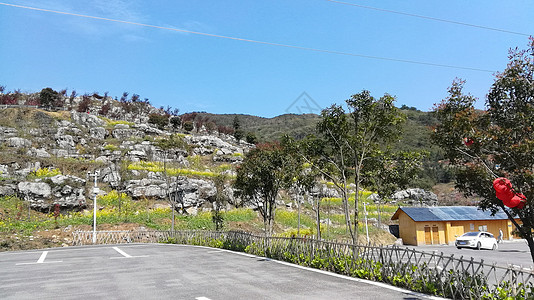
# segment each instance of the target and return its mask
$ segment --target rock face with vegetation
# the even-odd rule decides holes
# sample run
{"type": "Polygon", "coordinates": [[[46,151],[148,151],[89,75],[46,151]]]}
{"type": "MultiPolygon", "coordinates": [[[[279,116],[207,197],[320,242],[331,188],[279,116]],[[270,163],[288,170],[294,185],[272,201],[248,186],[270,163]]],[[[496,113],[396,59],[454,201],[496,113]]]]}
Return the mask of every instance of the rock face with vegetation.
{"type": "Polygon", "coordinates": [[[98,172],[97,181],[101,195],[119,189],[133,199],[167,200],[172,197],[183,211],[195,212],[212,201],[216,191],[212,178],[222,173],[232,177],[233,164],[241,162],[244,153],[253,145],[244,142],[238,143],[232,135],[200,133],[193,135],[169,124],[170,114],[146,104],[144,109],[129,111],[117,101],[85,96],[72,99],[72,106],[89,101],[86,111],[74,110],[51,111],[37,108],[15,107],[0,109],[0,196],[17,196],[36,210],[50,212],[56,204],[63,210],[81,210],[87,206],[86,199],[91,199],[93,180],[88,174],[98,172]],[[169,149],[163,149],[158,144],[174,135],[181,143],[169,149]],[[150,114],[158,113],[167,119],[167,125],[149,123],[150,114]],[[101,108],[106,105],[111,105],[110,112],[103,114],[101,108]],[[112,119],[105,116],[113,115],[125,117],[119,119],[112,119]]]}
{"type": "MultiPolygon", "coordinates": [[[[177,110],[153,108],[147,101],[140,101],[135,94],[128,100],[126,93],[119,101],[99,94],[67,97],[64,91],[58,93],[46,88],[45,96],[53,99],[44,107],[40,94],[0,93],[0,104],[9,104],[0,108],[0,233],[22,230],[27,233],[39,229],[85,226],[92,224],[92,208],[96,197],[99,229],[130,229],[127,224],[131,222],[146,228],[167,229],[171,228],[204,229],[218,223],[216,229],[225,228],[258,232],[262,230],[260,218],[264,203],[247,201],[238,192],[235,183],[253,149],[263,149],[269,144],[277,150],[281,143],[273,142],[287,133],[296,140],[285,145],[284,156],[296,169],[284,163],[282,175],[284,183],[271,198],[271,231],[289,236],[297,234],[315,235],[319,233],[327,238],[343,238],[346,233],[346,204],[341,201],[342,196],[352,201],[359,187],[348,181],[342,193],[328,178],[322,178],[313,170],[315,186],[308,188],[307,175],[285,176],[292,172],[308,172],[311,164],[303,159],[301,151],[307,149],[299,142],[304,135],[315,132],[321,115],[285,115],[270,119],[239,115],[214,115],[199,113],[176,115],[177,110]],[[95,173],[98,189],[93,189],[95,173]],[[16,98],[18,103],[4,103],[16,98]]],[[[383,201],[378,201],[371,216],[380,223],[396,210],[383,201]]],[[[426,134],[417,121],[426,113],[404,109],[415,128],[426,134]]],[[[260,164],[250,164],[251,170],[255,171],[260,164]]],[[[252,189],[249,198],[256,198],[252,189]]],[[[372,193],[364,192],[365,197],[372,193]]]]}
{"type": "MultiPolygon", "coordinates": [[[[216,193],[213,178],[220,173],[233,178],[236,174],[233,165],[241,163],[245,154],[253,145],[244,140],[253,142],[281,137],[284,132],[299,138],[314,130],[321,117],[314,115],[286,115],[270,119],[241,115],[217,115],[202,113],[194,113],[176,116],[177,110],[153,108],[147,100],[141,102],[135,93],[129,100],[126,93],[118,100],[96,94],[76,96],[74,91],[69,98],[64,91],[56,92],[51,89],[43,89],[42,93],[28,94],[2,94],[2,101],[13,96],[18,99],[17,105],[0,110],[0,196],[18,195],[37,210],[48,211],[57,203],[63,209],[82,209],[88,206],[85,199],[90,198],[92,181],[88,182],[88,172],[99,171],[97,181],[103,194],[113,190],[120,190],[135,200],[150,198],[158,200],[174,199],[184,211],[195,211],[213,200],[216,193]],[[180,138],[180,146],[163,150],[158,144],[174,134],[180,138]],[[19,105],[38,103],[50,103],[45,109],[23,107],[19,105]]],[[[419,129],[421,122],[431,124],[433,119],[426,114],[404,107],[412,133],[421,132],[419,141],[402,146],[406,149],[418,149],[417,145],[425,147],[428,133],[419,129]]],[[[428,198],[410,195],[405,198],[418,200],[428,198]]],[[[435,204],[433,197],[430,201],[424,203],[435,204]]],[[[232,193],[228,192],[228,196],[232,201],[232,193]]]]}

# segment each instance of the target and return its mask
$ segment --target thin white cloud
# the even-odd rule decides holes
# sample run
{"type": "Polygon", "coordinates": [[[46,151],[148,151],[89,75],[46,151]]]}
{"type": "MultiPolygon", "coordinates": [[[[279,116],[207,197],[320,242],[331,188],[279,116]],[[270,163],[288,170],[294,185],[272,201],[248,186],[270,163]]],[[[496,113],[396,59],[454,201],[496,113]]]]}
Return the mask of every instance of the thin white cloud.
{"type": "Polygon", "coordinates": [[[139,11],[138,1],[111,0],[94,0],[89,2],[95,11],[105,17],[127,21],[136,22],[142,22],[144,18],[139,11]]]}
{"type": "MultiPolygon", "coordinates": [[[[70,0],[19,0],[16,4],[34,7],[80,14],[90,15],[107,18],[141,23],[146,21],[146,17],[141,12],[138,0],[92,0],[88,1],[70,0]]],[[[146,41],[149,39],[143,36],[144,29],[136,26],[103,21],[86,19],[77,17],[68,17],[57,15],[38,14],[33,17],[40,18],[45,18],[50,19],[52,15],[54,19],[59,24],[59,29],[71,33],[79,34],[94,38],[107,38],[115,36],[130,42],[146,41]]]]}

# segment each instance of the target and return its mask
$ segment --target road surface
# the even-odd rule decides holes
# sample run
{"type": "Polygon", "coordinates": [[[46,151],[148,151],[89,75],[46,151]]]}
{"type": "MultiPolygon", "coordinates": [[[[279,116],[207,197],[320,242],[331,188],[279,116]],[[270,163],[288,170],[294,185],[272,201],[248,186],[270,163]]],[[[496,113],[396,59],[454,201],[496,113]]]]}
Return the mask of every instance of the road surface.
{"type": "Polygon", "coordinates": [[[266,299],[438,299],[378,283],[343,276],[231,251],[194,246],[155,244],[123,244],[116,245],[88,246],[0,253],[0,299],[174,299],[211,300],[266,299]]]}

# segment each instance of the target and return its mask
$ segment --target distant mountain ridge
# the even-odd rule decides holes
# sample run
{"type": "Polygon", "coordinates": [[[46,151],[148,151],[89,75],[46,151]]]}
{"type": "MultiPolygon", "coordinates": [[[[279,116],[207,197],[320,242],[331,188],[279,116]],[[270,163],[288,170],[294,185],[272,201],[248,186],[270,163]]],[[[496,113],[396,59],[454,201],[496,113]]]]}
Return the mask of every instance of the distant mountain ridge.
{"type": "Polygon", "coordinates": [[[209,118],[210,120],[218,125],[232,127],[235,117],[239,120],[242,130],[246,132],[251,132],[257,135],[260,142],[276,140],[285,134],[292,136],[298,139],[315,132],[315,127],[321,117],[315,114],[285,114],[271,118],[261,117],[243,114],[215,114],[203,112],[196,113],[203,118],[209,118]]]}
{"type": "MultiPolygon", "coordinates": [[[[415,109],[417,108],[404,106],[400,109],[406,116],[403,133],[400,139],[394,146],[397,150],[412,151],[424,151],[428,153],[428,157],[424,160],[424,169],[414,186],[422,187],[428,189],[437,183],[448,183],[451,179],[450,171],[446,170],[440,163],[443,158],[441,151],[437,146],[432,143],[431,136],[432,128],[437,124],[437,120],[432,112],[426,112],[415,109]]],[[[198,115],[208,119],[218,125],[232,127],[235,118],[237,117],[243,131],[254,133],[260,142],[279,140],[285,133],[297,139],[303,138],[307,135],[316,133],[316,125],[320,121],[321,117],[315,114],[285,114],[271,118],[267,118],[242,114],[215,114],[203,112],[197,112],[198,115]]]]}

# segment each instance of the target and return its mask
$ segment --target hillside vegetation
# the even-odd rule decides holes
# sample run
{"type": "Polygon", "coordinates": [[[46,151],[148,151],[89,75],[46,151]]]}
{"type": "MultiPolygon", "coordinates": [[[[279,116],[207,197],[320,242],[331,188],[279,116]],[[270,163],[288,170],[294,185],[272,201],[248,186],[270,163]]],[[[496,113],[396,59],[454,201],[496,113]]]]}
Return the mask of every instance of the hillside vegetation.
{"type": "MultiPolygon", "coordinates": [[[[62,93],[53,94],[55,102],[47,107],[36,108],[19,105],[35,103],[40,98],[40,94],[0,94],[1,101],[17,99],[23,102],[0,109],[0,246],[3,250],[68,245],[72,230],[91,230],[93,201],[93,176],[97,170],[97,224],[99,230],[184,229],[214,229],[212,209],[217,198],[223,195],[227,201],[222,210],[223,228],[229,230],[241,230],[262,233],[262,220],[253,206],[238,207],[230,189],[236,168],[253,145],[238,141],[230,134],[199,128],[194,123],[192,129],[185,128],[185,122],[172,122],[181,116],[173,115],[171,109],[157,109],[135,98],[118,101],[97,95],[76,96],[71,99],[62,93]],[[218,187],[215,183],[219,177],[225,178],[223,187],[218,187]],[[176,205],[173,210],[169,196],[176,205]]],[[[277,139],[285,132],[293,132],[295,137],[302,137],[314,131],[319,115],[285,115],[270,119],[238,116],[243,129],[252,130],[263,140],[277,139]]],[[[316,215],[310,202],[302,203],[299,226],[296,201],[284,193],[279,200],[276,216],[275,235],[316,235],[316,215]]],[[[321,198],[321,237],[329,239],[347,239],[347,230],[339,198],[321,198]]],[[[395,240],[391,235],[371,225],[370,234],[373,242],[390,244],[395,240]]],[[[210,115],[218,126],[232,126],[236,115],[227,115],[219,120],[216,115],[210,115]]],[[[396,208],[384,206],[381,210],[381,219],[387,222],[396,208]]],[[[376,224],[377,212],[371,207],[371,224],[376,224]]],[[[361,225],[358,231],[365,232],[361,225]]]]}
{"type": "MultiPolygon", "coordinates": [[[[395,145],[396,150],[409,151],[423,151],[427,152],[427,156],[424,161],[424,167],[417,180],[413,183],[412,187],[417,187],[426,189],[430,189],[437,184],[449,183],[452,178],[451,174],[440,162],[443,158],[443,154],[439,147],[433,144],[430,139],[432,128],[437,124],[437,120],[432,112],[424,112],[411,107],[402,106],[401,111],[406,115],[407,119],[403,127],[403,133],[400,139],[395,145]]],[[[271,118],[266,118],[248,115],[238,114],[215,114],[199,112],[197,116],[226,127],[232,127],[236,117],[246,131],[254,133],[260,142],[279,140],[284,135],[288,135],[297,139],[301,139],[310,134],[315,134],[317,125],[320,120],[320,116],[315,114],[286,114],[271,118]]]]}

